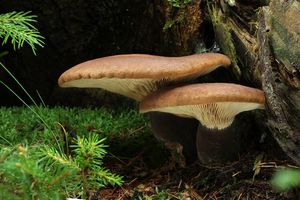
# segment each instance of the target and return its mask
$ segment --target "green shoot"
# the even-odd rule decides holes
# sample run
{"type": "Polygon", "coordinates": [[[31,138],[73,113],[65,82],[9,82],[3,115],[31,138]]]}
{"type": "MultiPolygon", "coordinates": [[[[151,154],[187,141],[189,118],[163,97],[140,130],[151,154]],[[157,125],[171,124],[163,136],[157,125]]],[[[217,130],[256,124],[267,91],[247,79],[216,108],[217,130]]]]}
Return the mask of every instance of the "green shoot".
{"type": "Polygon", "coordinates": [[[121,176],[114,174],[107,169],[102,167],[102,161],[104,157],[107,153],[105,149],[108,145],[103,144],[106,138],[100,139],[97,134],[91,134],[87,137],[77,137],[75,144],[70,147],[74,148],[73,152],[74,156],[67,156],[66,154],[62,154],[54,148],[47,146],[42,150],[42,160],[47,164],[45,165],[54,169],[60,168],[69,168],[65,171],[76,171],[71,175],[70,179],[66,179],[68,193],[72,193],[81,194],[82,198],[86,198],[90,192],[94,189],[101,188],[107,185],[118,186],[122,185],[123,181],[121,176]]]}
{"type": "Polygon", "coordinates": [[[35,56],[36,54],[36,46],[38,46],[43,47],[44,43],[43,41],[44,37],[41,36],[40,33],[31,23],[36,22],[35,18],[37,16],[29,14],[32,12],[17,12],[13,11],[8,13],[2,14],[0,16],[0,36],[3,40],[2,45],[6,44],[10,40],[14,50],[19,49],[26,43],[30,46],[35,56]]]}

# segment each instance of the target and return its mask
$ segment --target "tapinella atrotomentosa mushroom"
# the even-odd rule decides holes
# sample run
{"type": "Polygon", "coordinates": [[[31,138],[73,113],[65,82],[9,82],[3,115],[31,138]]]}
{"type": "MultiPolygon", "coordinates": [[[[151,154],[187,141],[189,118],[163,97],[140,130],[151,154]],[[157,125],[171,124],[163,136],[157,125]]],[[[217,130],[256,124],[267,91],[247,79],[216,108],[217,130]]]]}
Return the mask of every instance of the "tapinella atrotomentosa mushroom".
{"type": "MultiPolygon", "coordinates": [[[[227,56],[217,53],[206,53],[177,57],[170,57],[142,54],[129,54],[104,57],[84,62],[72,67],[61,75],[58,81],[60,87],[99,88],[123,95],[138,101],[142,101],[145,97],[161,88],[171,85],[188,82],[200,76],[208,73],[221,66],[230,66],[230,61],[227,56]]],[[[196,132],[197,122],[192,119],[184,119],[180,122],[180,118],[172,115],[164,114],[150,114],[151,124],[154,130],[154,135],[158,138],[166,141],[177,142],[183,145],[184,152],[187,157],[191,156],[196,150],[195,144],[192,143],[187,145],[189,138],[196,138],[196,132]]]]}

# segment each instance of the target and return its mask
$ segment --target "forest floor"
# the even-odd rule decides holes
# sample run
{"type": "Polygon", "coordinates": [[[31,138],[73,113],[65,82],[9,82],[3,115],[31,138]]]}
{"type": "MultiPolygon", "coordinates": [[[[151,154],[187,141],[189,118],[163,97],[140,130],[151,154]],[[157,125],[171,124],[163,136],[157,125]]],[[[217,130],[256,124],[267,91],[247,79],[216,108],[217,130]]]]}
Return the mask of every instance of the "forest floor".
{"type": "MultiPolygon", "coordinates": [[[[126,200],[155,199],[159,200],[168,199],[177,200],[175,199],[190,200],[223,200],[232,199],[239,200],[245,199],[253,200],[262,199],[279,200],[298,199],[299,195],[298,191],[293,191],[282,193],[274,191],[271,186],[270,180],[275,171],[284,166],[291,166],[290,162],[281,157],[278,161],[278,156],[281,152],[270,151],[270,145],[258,150],[254,146],[249,149],[249,153],[242,154],[238,161],[225,164],[221,166],[204,166],[196,161],[185,168],[181,168],[168,159],[168,153],[162,152],[161,155],[167,155],[163,163],[160,159],[160,166],[153,166],[153,157],[150,156],[151,152],[151,147],[144,146],[142,149],[136,149],[135,156],[128,158],[109,157],[105,162],[107,167],[124,176],[125,184],[119,188],[107,189],[102,189],[94,193],[94,199],[105,199],[126,200]]],[[[164,151],[162,147],[160,151],[164,151]]]]}
{"type": "MultiPolygon", "coordinates": [[[[64,136],[58,122],[64,126],[70,137],[83,136],[92,133],[107,137],[108,153],[103,161],[104,167],[119,175],[123,176],[124,184],[120,187],[106,187],[93,191],[89,195],[92,200],[192,200],[249,200],[263,199],[280,200],[299,199],[299,191],[277,192],[271,187],[270,180],[275,171],[284,167],[292,166],[292,162],[287,160],[274,141],[267,136],[264,143],[253,142],[241,156],[238,161],[231,162],[218,166],[204,166],[196,161],[182,169],[171,160],[169,151],[153,135],[149,126],[149,120],[146,115],[141,115],[135,110],[126,110],[116,111],[104,109],[56,108],[39,108],[40,113],[49,127],[40,122],[30,109],[20,108],[0,108],[0,147],[12,146],[22,144],[34,146],[38,144],[49,143],[53,145],[53,135],[48,133],[56,134],[57,139],[64,136]]],[[[60,142],[66,145],[63,139],[60,142]]]]}

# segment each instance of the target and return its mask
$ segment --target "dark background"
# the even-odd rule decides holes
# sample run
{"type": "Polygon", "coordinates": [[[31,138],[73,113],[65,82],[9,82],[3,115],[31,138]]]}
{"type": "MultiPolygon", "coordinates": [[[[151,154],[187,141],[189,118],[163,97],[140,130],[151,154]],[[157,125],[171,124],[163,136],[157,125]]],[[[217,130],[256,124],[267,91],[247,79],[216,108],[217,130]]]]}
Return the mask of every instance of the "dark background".
{"type": "MultiPolygon", "coordinates": [[[[87,90],[69,89],[58,89],[57,80],[59,75],[69,68],[81,62],[91,59],[115,54],[134,53],[144,53],[175,56],[194,53],[196,47],[205,31],[211,29],[207,22],[203,22],[200,9],[200,2],[196,2],[183,9],[174,8],[167,1],[147,0],[107,0],[103,1],[95,0],[27,0],[23,1],[15,0],[0,0],[0,13],[15,11],[32,11],[38,22],[34,24],[45,38],[45,48],[37,48],[37,56],[34,56],[31,50],[28,46],[16,51],[12,50],[9,44],[1,47],[1,52],[8,50],[9,54],[1,58],[1,62],[14,74],[33,97],[39,101],[36,93],[36,89],[48,105],[67,105],[72,106],[89,105],[118,104],[129,101],[125,98],[94,89],[87,90]],[[175,24],[167,30],[163,28],[166,22],[174,20],[175,24]],[[204,29],[202,24],[210,28],[204,29]]],[[[0,106],[21,105],[20,101],[6,89],[0,86],[1,95],[0,106]]],[[[1,69],[0,78],[23,98],[27,99],[25,95],[5,72],[1,69]]]]}

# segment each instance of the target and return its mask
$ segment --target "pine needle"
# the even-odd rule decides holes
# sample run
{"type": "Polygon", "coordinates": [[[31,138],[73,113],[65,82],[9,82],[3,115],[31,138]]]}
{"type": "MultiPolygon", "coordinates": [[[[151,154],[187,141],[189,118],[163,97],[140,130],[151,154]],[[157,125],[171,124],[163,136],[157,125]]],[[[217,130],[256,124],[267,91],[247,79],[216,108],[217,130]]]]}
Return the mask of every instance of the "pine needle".
{"type": "Polygon", "coordinates": [[[11,41],[12,47],[13,45],[14,50],[19,49],[26,43],[30,46],[35,56],[36,54],[36,46],[44,47],[44,43],[43,41],[44,37],[40,35],[40,33],[31,23],[36,22],[35,18],[37,17],[35,15],[31,15],[31,11],[25,12],[18,12],[14,11],[12,12],[7,13],[3,14],[0,14],[0,38],[3,39],[2,44],[3,45],[11,41]]]}

